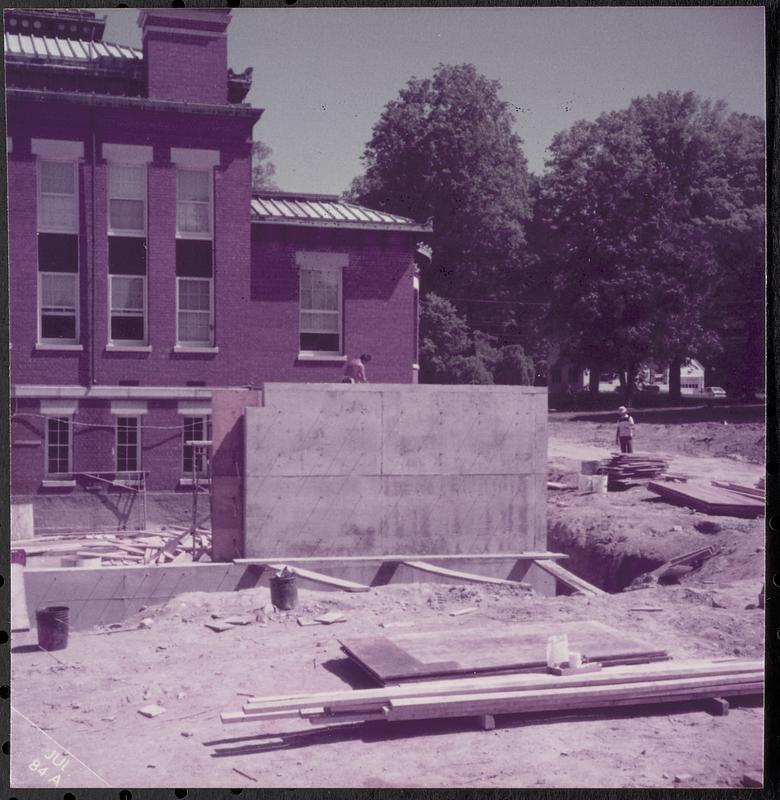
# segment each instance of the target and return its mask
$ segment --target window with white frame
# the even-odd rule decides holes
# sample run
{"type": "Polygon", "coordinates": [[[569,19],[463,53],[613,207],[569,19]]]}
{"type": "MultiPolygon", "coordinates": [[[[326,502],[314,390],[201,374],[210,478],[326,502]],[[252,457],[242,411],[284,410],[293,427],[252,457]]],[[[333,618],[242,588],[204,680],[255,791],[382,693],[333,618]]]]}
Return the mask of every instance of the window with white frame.
{"type": "Polygon", "coordinates": [[[183,416],[182,445],[183,461],[182,474],[187,477],[193,476],[197,466],[197,474],[202,477],[206,477],[208,472],[207,454],[203,448],[196,449],[193,445],[186,443],[194,441],[205,441],[210,439],[210,416],[205,416],[183,416]]]}
{"type": "Polygon", "coordinates": [[[110,275],[110,340],[111,344],[130,345],[144,345],[147,339],[146,324],[146,277],[137,275],[110,275]]]}
{"type": "Polygon", "coordinates": [[[213,347],[213,288],[212,279],[207,278],[177,277],[177,344],[182,346],[201,347],[213,347]]]}
{"type": "Polygon", "coordinates": [[[177,168],[177,235],[182,237],[211,239],[212,227],[212,169],[200,170],[177,168]]]}
{"type": "Polygon", "coordinates": [[[79,340],[79,326],[78,322],[79,308],[78,273],[39,272],[39,341],[43,343],[68,344],[77,344],[79,340]]]}
{"type": "Polygon", "coordinates": [[[71,161],[50,161],[38,160],[38,232],[71,233],[78,233],[77,184],[76,162],[71,161]]]}
{"type": "Polygon", "coordinates": [[[141,446],[140,417],[134,416],[117,416],[115,422],[116,438],[115,451],[117,472],[133,472],[141,469],[141,446]]]}
{"type": "Polygon", "coordinates": [[[146,165],[122,165],[110,164],[109,169],[109,202],[108,225],[109,234],[116,234],[126,236],[144,236],[146,229],[146,165]]]}
{"type": "Polygon", "coordinates": [[[47,417],[46,424],[46,475],[62,475],[71,473],[72,435],[70,418],[65,416],[47,417]]]}
{"type": "Polygon", "coordinates": [[[342,320],[341,316],[342,298],[342,272],[340,268],[328,268],[322,269],[300,268],[300,351],[306,353],[341,354],[342,347],[341,342],[342,320]]]}

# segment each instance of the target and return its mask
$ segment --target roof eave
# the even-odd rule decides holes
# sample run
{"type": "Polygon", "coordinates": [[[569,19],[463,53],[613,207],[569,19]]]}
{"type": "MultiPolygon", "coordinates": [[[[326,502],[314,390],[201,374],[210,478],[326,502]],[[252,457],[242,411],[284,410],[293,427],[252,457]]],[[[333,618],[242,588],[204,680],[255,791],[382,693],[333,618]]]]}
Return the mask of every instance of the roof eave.
{"type": "Polygon", "coordinates": [[[252,224],[261,225],[267,225],[327,228],[353,230],[368,230],[375,231],[432,234],[432,227],[424,225],[412,224],[375,223],[365,222],[352,222],[332,220],[267,218],[252,218],[252,224]]]}

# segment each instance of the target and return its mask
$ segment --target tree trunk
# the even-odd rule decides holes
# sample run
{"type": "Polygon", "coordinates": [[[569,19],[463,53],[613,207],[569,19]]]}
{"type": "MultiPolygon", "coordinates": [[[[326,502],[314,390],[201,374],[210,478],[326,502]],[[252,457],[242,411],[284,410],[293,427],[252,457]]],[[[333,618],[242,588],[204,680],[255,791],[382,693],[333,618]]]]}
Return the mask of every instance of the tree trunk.
{"type": "Polygon", "coordinates": [[[681,375],[682,359],[678,358],[673,358],[669,367],[669,397],[674,400],[681,401],[681,375]]]}
{"type": "Polygon", "coordinates": [[[599,382],[600,368],[592,364],[589,368],[589,385],[588,387],[590,396],[594,397],[599,394],[599,382]]]}

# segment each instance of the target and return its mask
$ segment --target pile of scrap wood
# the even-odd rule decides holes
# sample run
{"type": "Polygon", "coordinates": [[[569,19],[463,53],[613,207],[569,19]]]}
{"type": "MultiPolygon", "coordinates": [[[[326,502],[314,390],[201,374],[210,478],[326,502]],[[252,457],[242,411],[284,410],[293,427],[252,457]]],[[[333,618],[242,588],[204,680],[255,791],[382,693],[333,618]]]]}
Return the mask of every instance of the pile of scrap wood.
{"type": "Polygon", "coordinates": [[[668,502],[678,505],[683,505],[713,515],[731,516],[747,518],[758,517],[764,513],[765,499],[761,490],[740,486],[738,491],[730,487],[739,486],[736,484],[724,484],[713,480],[713,485],[695,484],[674,485],[652,482],[648,483],[648,489],[661,497],[668,502]]]}
{"type": "Polygon", "coordinates": [[[100,559],[100,565],[161,564],[191,560],[197,560],[210,551],[210,531],[198,528],[194,543],[191,530],[170,526],[171,530],[146,531],[76,532],[38,535],[32,538],[15,540],[13,544],[14,548],[24,550],[27,559],[42,556],[54,556],[58,557],[75,556],[80,559],[100,559]]]}
{"type": "Polygon", "coordinates": [[[650,454],[613,454],[611,458],[600,461],[598,470],[600,474],[606,474],[610,484],[656,478],[668,469],[669,462],[662,457],[650,454]]]}
{"type": "Polygon", "coordinates": [[[674,580],[692,571],[720,552],[720,547],[713,545],[692,551],[670,559],[655,569],[639,576],[627,587],[626,591],[644,588],[657,583],[664,578],[674,580]]]}
{"type": "Polygon", "coordinates": [[[472,677],[370,689],[248,698],[241,711],[222,713],[223,724],[246,722],[260,723],[284,718],[299,718],[316,725],[377,720],[395,721],[490,715],[582,710],[758,695],[763,693],[763,662],[759,660],[717,659],[683,661],[608,667],[596,672],[563,676],[541,673],[472,677]]]}

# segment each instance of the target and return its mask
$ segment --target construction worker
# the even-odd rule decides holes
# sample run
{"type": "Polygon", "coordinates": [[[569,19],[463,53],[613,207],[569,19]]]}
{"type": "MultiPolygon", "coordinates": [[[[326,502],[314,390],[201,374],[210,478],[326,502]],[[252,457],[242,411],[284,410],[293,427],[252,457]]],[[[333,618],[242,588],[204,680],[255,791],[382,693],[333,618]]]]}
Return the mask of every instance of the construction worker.
{"type": "Polygon", "coordinates": [[[618,409],[619,418],[617,424],[615,441],[620,447],[621,453],[633,453],[633,436],[634,420],[629,414],[626,406],[620,406],[618,409]]]}
{"type": "Polygon", "coordinates": [[[342,383],[368,383],[366,375],[365,366],[371,359],[371,354],[361,354],[360,356],[349,360],[345,366],[344,377],[342,383]]]}

